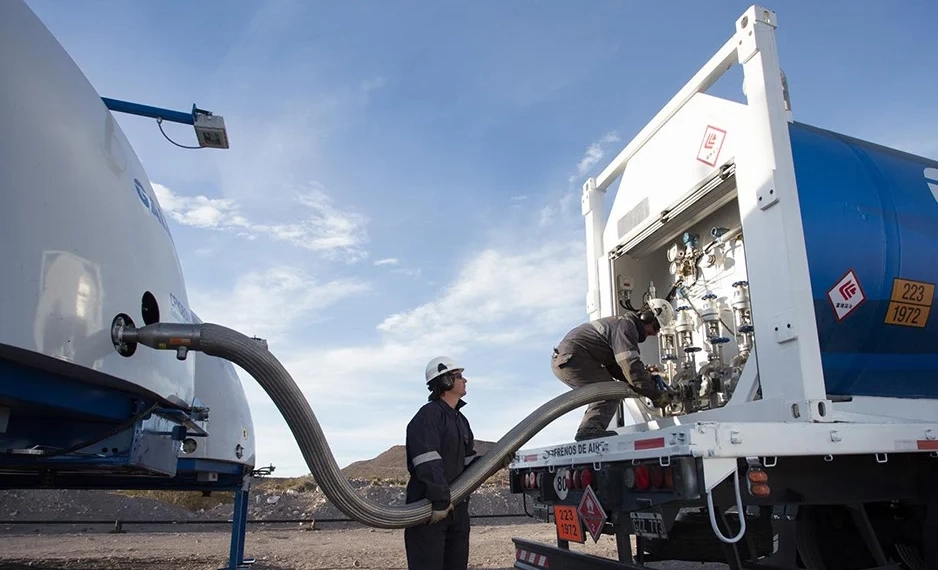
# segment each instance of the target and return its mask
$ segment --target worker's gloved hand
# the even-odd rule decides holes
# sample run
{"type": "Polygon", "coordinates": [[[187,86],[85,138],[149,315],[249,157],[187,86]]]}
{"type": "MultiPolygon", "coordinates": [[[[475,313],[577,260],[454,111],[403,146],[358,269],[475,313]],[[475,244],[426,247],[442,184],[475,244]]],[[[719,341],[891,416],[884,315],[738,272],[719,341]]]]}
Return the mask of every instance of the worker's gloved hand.
{"type": "Polygon", "coordinates": [[[430,518],[427,524],[431,525],[439,522],[446,518],[454,509],[454,506],[451,502],[445,510],[433,510],[430,518]]]}
{"type": "Polygon", "coordinates": [[[500,468],[503,469],[508,469],[511,463],[514,459],[516,455],[512,453],[504,457],[501,464],[500,468]]]}
{"type": "Polygon", "coordinates": [[[672,402],[676,397],[676,393],[669,387],[665,387],[664,389],[660,389],[658,395],[651,399],[653,404],[656,408],[665,408],[672,403],[672,402]]]}

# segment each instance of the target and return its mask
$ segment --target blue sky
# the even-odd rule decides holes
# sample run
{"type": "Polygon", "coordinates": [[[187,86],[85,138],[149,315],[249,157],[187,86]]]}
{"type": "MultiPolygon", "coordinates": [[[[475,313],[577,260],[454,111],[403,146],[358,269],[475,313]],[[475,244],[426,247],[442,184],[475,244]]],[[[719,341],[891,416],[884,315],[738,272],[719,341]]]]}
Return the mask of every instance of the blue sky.
{"type": "MultiPolygon", "coordinates": [[[[728,38],[749,2],[485,1],[204,1],[195,9],[186,1],[142,2],[26,0],[104,96],[187,111],[193,103],[224,116],[233,148],[227,151],[181,150],[163,139],[152,119],[116,115],[158,190],[185,272],[191,307],[204,319],[266,338],[309,398],[340,465],[371,457],[403,440],[405,423],[426,400],[423,367],[431,357],[445,353],[464,363],[469,380],[466,412],[478,438],[495,441],[541,403],[567,390],[549,371],[549,351],[566,330],[585,319],[585,261],[579,197],[582,181],[600,170],[728,38]]],[[[778,11],[780,59],[789,81],[795,119],[938,158],[938,78],[933,71],[935,3],[867,1],[766,4],[778,11]]],[[[265,393],[243,374],[254,417],[259,466],[273,463],[283,477],[309,472],[288,429],[265,393]]],[[[555,421],[527,446],[570,439],[583,409],[555,421]]],[[[740,98],[738,67],[713,93],[740,98]]],[[[195,144],[190,126],[163,124],[180,144],[195,144]]]]}

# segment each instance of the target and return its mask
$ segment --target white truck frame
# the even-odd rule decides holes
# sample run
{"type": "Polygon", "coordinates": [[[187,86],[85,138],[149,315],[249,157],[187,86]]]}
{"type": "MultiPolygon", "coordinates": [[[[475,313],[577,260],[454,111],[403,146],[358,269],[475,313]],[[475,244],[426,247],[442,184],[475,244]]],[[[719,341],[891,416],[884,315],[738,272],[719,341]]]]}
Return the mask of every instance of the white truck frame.
{"type": "MultiPolygon", "coordinates": [[[[736,545],[744,544],[747,516],[736,533],[719,529],[713,495],[722,495],[721,504],[751,513],[740,490],[740,470],[767,473],[770,481],[777,466],[787,463],[802,473],[826,468],[832,476],[816,478],[831,484],[839,477],[870,477],[863,469],[890,464],[897,472],[918,471],[924,456],[938,457],[938,401],[867,397],[827,398],[788,124],[793,118],[775,44],[776,13],[754,4],[737,19],[735,33],[632,140],[599,175],[583,184],[582,209],[586,227],[588,291],[585,303],[590,320],[617,313],[612,259],[649,241],[662,224],[655,220],[610,242],[604,202],[605,191],[622,176],[631,160],[665,128],[687,104],[714,85],[734,64],[742,65],[745,99],[732,156],[720,156],[709,173],[714,185],[728,178],[727,172],[734,169],[737,204],[746,247],[746,262],[756,344],[731,398],[723,407],[672,417],[655,417],[635,399],[623,402],[634,423],[618,427],[619,436],[519,451],[512,465],[512,489],[539,502],[540,516],[551,517],[550,504],[559,504],[569,473],[591,468],[597,490],[604,483],[599,474],[648,462],[664,468],[685,461],[683,508],[706,508],[711,529],[723,544],[732,567],[746,566],[736,545]],[[778,259],[787,259],[788,273],[778,271],[778,259]]],[[[633,567],[632,553],[621,544],[648,517],[668,527],[668,516],[635,514],[619,506],[621,518],[604,516],[603,530],[620,540],[618,565],[568,552],[569,540],[558,537],[560,549],[517,539],[518,568],[545,568],[550,561],[574,560],[568,567],[633,567]]],[[[799,516],[784,504],[761,502],[772,514],[773,563],[792,567],[822,564],[819,559],[834,556],[823,546],[795,547],[794,530],[781,528],[779,520],[794,522],[799,516]]],[[[913,569],[926,555],[910,555],[906,546],[886,551],[879,545],[862,504],[878,493],[872,488],[831,502],[852,506],[857,530],[870,546],[871,557],[883,568],[898,557],[913,569]]],[[[708,180],[700,180],[695,193],[690,187],[669,214],[694,206],[708,180]]],[[[915,496],[928,504],[928,528],[938,537],[938,498],[915,496]]],[[[770,559],[765,553],[757,556],[750,543],[750,564],[770,559]]],[[[824,491],[806,502],[824,502],[824,491]]],[[[932,466],[930,478],[935,487],[938,469],[932,466]]],[[[882,490],[882,500],[891,499],[890,490],[882,490]]],[[[931,553],[927,563],[938,564],[931,553]]]]}

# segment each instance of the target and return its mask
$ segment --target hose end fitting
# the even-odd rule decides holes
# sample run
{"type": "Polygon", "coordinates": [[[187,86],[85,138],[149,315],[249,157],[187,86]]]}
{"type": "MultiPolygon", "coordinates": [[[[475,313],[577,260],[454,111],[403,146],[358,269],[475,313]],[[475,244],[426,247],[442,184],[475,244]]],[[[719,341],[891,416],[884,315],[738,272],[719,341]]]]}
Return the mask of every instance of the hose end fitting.
{"type": "Polygon", "coordinates": [[[201,351],[201,325],[195,324],[169,323],[156,323],[140,328],[136,328],[131,318],[124,314],[120,314],[112,321],[111,336],[116,350],[122,355],[128,357],[134,354],[138,343],[159,350],[174,350],[177,354],[177,359],[185,361],[188,351],[201,351]]]}

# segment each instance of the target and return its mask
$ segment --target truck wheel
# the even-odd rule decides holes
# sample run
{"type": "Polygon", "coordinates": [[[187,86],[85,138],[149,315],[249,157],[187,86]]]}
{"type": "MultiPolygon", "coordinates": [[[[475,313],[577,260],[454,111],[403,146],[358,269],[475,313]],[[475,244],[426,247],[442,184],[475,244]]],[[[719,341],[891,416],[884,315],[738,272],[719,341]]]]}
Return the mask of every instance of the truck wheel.
{"type": "MultiPolygon", "coordinates": [[[[856,525],[850,511],[847,507],[836,505],[820,505],[818,506],[800,506],[796,533],[797,552],[805,567],[818,570],[859,570],[878,566],[867,544],[856,525]]],[[[890,538],[877,532],[882,548],[889,562],[902,561],[908,570],[917,570],[924,567],[923,559],[915,546],[909,545],[901,546],[890,538]]],[[[877,511],[875,507],[869,512],[875,530],[878,522],[886,524],[886,520],[877,516],[877,511]]],[[[896,525],[895,521],[887,521],[892,525],[896,525]]]]}

